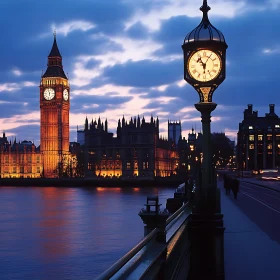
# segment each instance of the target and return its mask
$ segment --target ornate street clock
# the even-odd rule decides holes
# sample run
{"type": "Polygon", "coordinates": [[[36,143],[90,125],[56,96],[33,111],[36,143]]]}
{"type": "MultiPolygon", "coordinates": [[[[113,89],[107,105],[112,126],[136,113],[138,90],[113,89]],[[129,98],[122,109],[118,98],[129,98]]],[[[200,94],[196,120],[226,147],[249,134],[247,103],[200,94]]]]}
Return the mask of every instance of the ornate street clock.
{"type": "Polygon", "coordinates": [[[213,164],[211,133],[211,112],[215,110],[217,104],[211,101],[213,93],[224,80],[226,75],[226,52],[227,46],[223,34],[210,23],[208,16],[209,7],[206,0],[204,0],[200,9],[203,13],[203,18],[199,25],[185,37],[182,47],[184,54],[184,79],[195,88],[199,95],[201,101],[195,104],[195,108],[201,113],[202,131],[202,147],[203,157],[201,170],[197,172],[198,177],[193,205],[192,213],[188,220],[188,227],[190,239],[190,270],[188,275],[188,279],[225,279],[224,270],[224,258],[223,233],[225,228],[223,226],[223,215],[221,214],[220,195],[220,191],[217,187],[217,178],[215,168],[213,164]]]}
{"type": "Polygon", "coordinates": [[[184,54],[184,79],[196,89],[200,97],[200,102],[212,102],[212,97],[213,93],[222,82],[224,81],[226,72],[226,50],[228,46],[222,33],[211,24],[208,18],[208,12],[210,8],[207,4],[207,0],[203,0],[203,6],[199,9],[203,12],[203,16],[202,20],[198,26],[186,36],[182,47],[184,54]]]}

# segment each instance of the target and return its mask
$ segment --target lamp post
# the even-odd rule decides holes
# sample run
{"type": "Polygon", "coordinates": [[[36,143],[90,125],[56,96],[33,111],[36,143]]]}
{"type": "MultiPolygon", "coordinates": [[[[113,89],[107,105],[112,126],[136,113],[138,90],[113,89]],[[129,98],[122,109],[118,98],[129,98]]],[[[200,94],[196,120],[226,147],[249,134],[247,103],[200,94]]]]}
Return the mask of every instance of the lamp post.
{"type": "Polygon", "coordinates": [[[182,47],[184,55],[184,79],[195,88],[199,95],[200,101],[195,104],[195,108],[201,113],[203,138],[202,147],[203,156],[202,169],[202,180],[201,184],[197,186],[195,201],[189,224],[189,236],[191,244],[191,267],[188,279],[224,279],[224,259],[223,238],[224,234],[223,219],[220,207],[220,193],[216,183],[216,178],[213,171],[211,144],[211,112],[215,110],[217,104],[212,101],[213,93],[224,80],[226,71],[226,52],[227,46],[223,34],[210,23],[208,16],[209,7],[206,0],[204,0],[201,9],[203,16],[202,20],[198,26],[186,36],[182,47]]]}

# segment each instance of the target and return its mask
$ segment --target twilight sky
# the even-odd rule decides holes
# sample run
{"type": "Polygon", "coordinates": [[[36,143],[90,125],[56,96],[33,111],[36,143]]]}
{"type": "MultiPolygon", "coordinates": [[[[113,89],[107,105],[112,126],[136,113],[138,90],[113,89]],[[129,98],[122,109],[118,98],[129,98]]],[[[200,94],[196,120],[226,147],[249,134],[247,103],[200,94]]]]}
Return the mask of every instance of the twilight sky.
{"type": "MultiPolygon", "coordinates": [[[[124,115],[127,120],[139,114],[149,120],[151,115],[159,117],[161,135],[167,136],[167,120],[181,120],[184,137],[194,127],[199,132],[201,128],[200,115],[193,106],[199,99],[195,90],[183,80],[183,55],[181,47],[185,36],[201,22],[202,14],[199,9],[203,0],[28,0],[0,0],[0,29],[1,33],[0,48],[0,72],[0,131],[5,131],[9,139],[30,140],[39,145],[40,136],[39,85],[42,72],[47,67],[47,58],[53,42],[53,32],[56,28],[58,46],[63,57],[64,72],[68,74],[71,87],[70,132],[70,140],[75,142],[77,124],[81,128],[87,115],[90,120],[100,117],[102,121],[108,119],[109,130],[115,133],[118,119],[124,115]]],[[[214,94],[213,101],[218,104],[217,108],[212,114],[212,132],[225,132],[231,139],[235,139],[239,123],[243,118],[243,112],[248,104],[253,104],[253,110],[258,110],[261,117],[269,110],[269,104],[275,104],[275,111],[280,115],[280,101],[278,95],[280,64],[280,0],[237,0],[233,1],[215,0],[207,0],[211,9],[209,16],[211,23],[223,33],[229,46],[227,53],[227,78],[214,94]]]]}

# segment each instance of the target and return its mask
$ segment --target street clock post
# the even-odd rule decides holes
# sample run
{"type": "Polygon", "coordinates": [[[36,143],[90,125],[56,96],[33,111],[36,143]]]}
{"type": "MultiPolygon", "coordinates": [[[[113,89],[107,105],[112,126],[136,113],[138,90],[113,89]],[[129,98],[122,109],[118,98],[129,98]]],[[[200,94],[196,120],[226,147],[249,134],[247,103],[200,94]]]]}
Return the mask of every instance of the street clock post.
{"type": "Polygon", "coordinates": [[[201,113],[203,138],[203,145],[202,149],[203,153],[202,172],[202,179],[197,188],[196,196],[189,224],[189,230],[191,245],[191,258],[190,279],[225,279],[224,270],[224,237],[223,216],[221,213],[220,194],[217,184],[215,169],[212,159],[211,142],[211,112],[216,108],[217,104],[212,101],[213,93],[225,79],[226,75],[226,50],[228,46],[222,33],[210,23],[208,16],[210,8],[207,3],[207,0],[204,0],[201,9],[203,17],[199,25],[185,37],[182,47],[184,55],[184,79],[199,93],[199,102],[195,104],[196,109],[201,113]]]}

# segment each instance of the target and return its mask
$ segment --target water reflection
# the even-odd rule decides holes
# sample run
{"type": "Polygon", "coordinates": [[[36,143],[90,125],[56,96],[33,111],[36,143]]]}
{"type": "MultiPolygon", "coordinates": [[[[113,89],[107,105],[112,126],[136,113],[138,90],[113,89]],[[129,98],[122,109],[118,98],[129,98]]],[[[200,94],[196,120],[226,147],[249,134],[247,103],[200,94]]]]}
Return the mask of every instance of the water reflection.
{"type": "Polygon", "coordinates": [[[70,204],[74,202],[71,198],[71,195],[75,195],[74,191],[72,190],[51,187],[49,188],[42,188],[42,201],[40,217],[42,217],[38,221],[39,235],[40,245],[40,249],[44,258],[48,260],[59,257],[64,256],[71,253],[70,240],[70,236],[72,232],[67,230],[67,226],[68,226],[71,219],[71,209],[70,204]]]}
{"type": "Polygon", "coordinates": [[[146,195],[159,195],[160,203],[165,204],[167,198],[173,196],[173,189],[143,188],[59,188],[51,187],[10,188],[0,187],[0,275],[0,280],[13,279],[93,279],[133,247],[143,236],[143,224],[138,214],[146,201],[146,195]]]}

